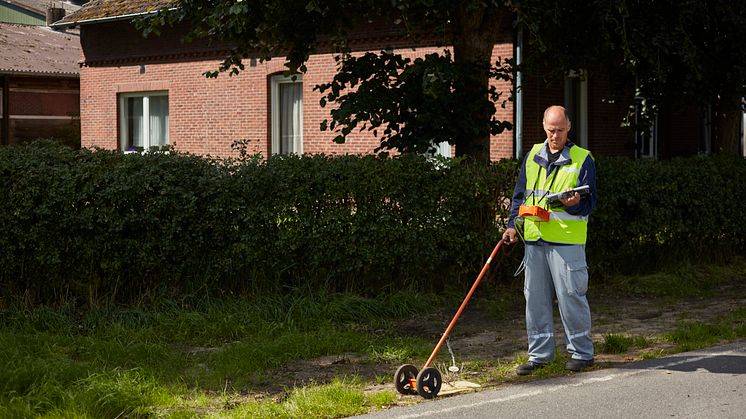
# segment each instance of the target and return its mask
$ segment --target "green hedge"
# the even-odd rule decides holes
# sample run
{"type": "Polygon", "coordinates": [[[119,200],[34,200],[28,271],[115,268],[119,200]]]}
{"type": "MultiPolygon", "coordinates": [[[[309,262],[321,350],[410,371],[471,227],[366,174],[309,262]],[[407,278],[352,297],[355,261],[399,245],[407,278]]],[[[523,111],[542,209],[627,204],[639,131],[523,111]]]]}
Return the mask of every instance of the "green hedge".
{"type": "Polygon", "coordinates": [[[386,159],[371,157],[274,157],[265,162],[249,158],[239,164],[174,153],[123,154],[106,151],[71,150],[45,142],[28,146],[0,148],[0,247],[0,286],[15,295],[28,294],[35,302],[75,298],[79,301],[130,301],[149,295],[189,293],[218,294],[272,291],[293,286],[370,293],[405,287],[436,289],[475,272],[499,234],[499,227],[487,221],[494,218],[494,197],[512,187],[515,163],[488,167],[437,167],[421,157],[386,159]]]}
{"type": "MultiPolygon", "coordinates": [[[[453,162],[438,166],[420,157],[407,156],[390,159],[349,156],[274,157],[265,161],[248,158],[236,163],[176,153],[123,154],[107,151],[73,150],[42,141],[31,145],[0,148],[0,287],[9,295],[24,296],[32,301],[131,302],[144,297],[193,293],[208,295],[272,292],[295,287],[369,293],[408,287],[426,290],[440,289],[449,284],[470,284],[499,236],[507,214],[505,197],[511,194],[518,164],[512,160],[481,167],[453,162]]],[[[590,223],[589,258],[594,274],[651,269],[663,261],[684,257],[702,259],[738,253],[744,247],[745,229],[738,216],[741,192],[746,182],[746,165],[742,159],[695,158],[662,162],[598,159],[599,206],[590,223]]],[[[516,249],[495,262],[492,277],[510,280],[522,253],[516,249]]]]}
{"type": "Polygon", "coordinates": [[[588,251],[591,265],[600,273],[644,273],[659,268],[661,264],[686,264],[698,262],[722,262],[735,255],[743,255],[746,247],[746,225],[743,221],[743,196],[746,191],[746,160],[735,156],[718,155],[711,157],[701,156],[660,161],[603,158],[597,161],[599,198],[597,209],[590,220],[588,251]]]}

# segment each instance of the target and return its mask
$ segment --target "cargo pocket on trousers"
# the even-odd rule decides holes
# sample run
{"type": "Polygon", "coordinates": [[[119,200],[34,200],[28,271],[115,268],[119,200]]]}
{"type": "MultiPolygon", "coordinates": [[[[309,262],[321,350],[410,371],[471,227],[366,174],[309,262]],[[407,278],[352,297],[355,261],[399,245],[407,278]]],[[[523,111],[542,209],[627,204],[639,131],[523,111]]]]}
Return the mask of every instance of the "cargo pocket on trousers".
{"type": "Polygon", "coordinates": [[[572,262],[568,262],[566,266],[565,284],[568,294],[585,295],[588,289],[588,278],[587,263],[584,261],[576,261],[572,262]]]}

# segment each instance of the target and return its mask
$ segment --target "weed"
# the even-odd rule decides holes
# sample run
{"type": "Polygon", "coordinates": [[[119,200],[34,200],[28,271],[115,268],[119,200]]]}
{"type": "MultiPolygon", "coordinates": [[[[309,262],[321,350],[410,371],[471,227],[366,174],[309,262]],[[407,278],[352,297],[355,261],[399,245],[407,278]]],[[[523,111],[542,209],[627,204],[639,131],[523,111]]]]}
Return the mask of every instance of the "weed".
{"type": "Polygon", "coordinates": [[[631,347],[642,348],[647,347],[648,343],[646,338],[641,336],[633,337],[617,334],[607,334],[603,336],[604,340],[601,344],[600,352],[608,354],[618,354],[627,352],[631,347]]]}

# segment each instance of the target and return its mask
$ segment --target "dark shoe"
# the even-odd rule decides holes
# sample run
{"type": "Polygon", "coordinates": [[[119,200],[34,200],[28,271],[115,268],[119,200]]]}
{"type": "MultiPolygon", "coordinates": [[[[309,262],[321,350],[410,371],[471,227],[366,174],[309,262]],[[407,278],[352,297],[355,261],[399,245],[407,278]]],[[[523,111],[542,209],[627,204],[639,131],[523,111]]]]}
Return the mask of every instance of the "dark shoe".
{"type": "Polygon", "coordinates": [[[566,369],[571,371],[578,372],[585,368],[592,366],[594,363],[593,359],[588,360],[572,359],[566,363],[566,369]]]}
{"type": "Polygon", "coordinates": [[[519,375],[528,375],[532,374],[536,370],[542,368],[547,365],[545,363],[541,363],[530,361],[528,363],[520,365],[515,372],[519,375]]]}

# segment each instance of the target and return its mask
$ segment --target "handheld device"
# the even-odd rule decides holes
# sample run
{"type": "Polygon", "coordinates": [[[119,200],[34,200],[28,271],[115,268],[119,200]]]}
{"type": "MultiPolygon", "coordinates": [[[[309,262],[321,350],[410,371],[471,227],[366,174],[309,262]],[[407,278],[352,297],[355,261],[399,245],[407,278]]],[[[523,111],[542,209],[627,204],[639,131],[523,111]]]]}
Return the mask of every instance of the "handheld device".
{"type": "Polygon", "coordinates": [[[566,199],[572,197],[575,193],[575,192],[579,193],[581,197],[586,196],[590,193],[590,185],[584,185],[579,187],[566,191],[547,195],[546,199],[549,204],[559,204],[561,199],[566,199]]]}

